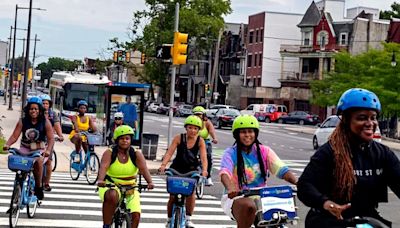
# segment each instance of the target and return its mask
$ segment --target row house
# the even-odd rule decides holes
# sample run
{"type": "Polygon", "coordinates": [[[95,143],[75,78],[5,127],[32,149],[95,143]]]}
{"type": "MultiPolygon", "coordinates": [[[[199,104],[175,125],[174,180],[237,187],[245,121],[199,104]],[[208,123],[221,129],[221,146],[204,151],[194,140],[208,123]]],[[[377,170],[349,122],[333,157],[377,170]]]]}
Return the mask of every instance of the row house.
{"type": "Polygon", "coordinates": [[[357,12],[358,14],[353,18],[344,17],[344,1],[332,0],[325,0],[316,3],[312,2],[301,21],[297,26],[300,31],[301,37],[300,44],[295,45],[291,44],[282,44],[280,48],[280,54],[282,58],[282,69],[279,81],[281,82],[280,98],[287,106],[289,111],[298,110],[308,111],[317,114],[323,118],[331,114],[331,109],[319,107],[310,103],[311,94],[310,85],[310,80],[321,80],[326,72],[333,71],[335,66],[334,55],[341,51],[347,51],[354,55],[368,51],[371,48],[377,49],[382,48],[381,42],[386,40],[389,22],[385,20],[380,20],[375,17],[379,14],[379,10],[365,7],[359,7],[348,9],[347,15],[353,17],[357,12]],[[299,59],[299,64],[297,69],[293,70],[289,67],[293,58],[299,59]]]}

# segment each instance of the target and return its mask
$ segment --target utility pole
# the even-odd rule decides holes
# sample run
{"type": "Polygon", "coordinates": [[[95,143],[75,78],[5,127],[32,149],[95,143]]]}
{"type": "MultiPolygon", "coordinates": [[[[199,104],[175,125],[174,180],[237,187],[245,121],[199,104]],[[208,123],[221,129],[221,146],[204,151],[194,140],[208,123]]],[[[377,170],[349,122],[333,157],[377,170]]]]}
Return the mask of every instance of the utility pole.
{"type": "MultiPolygon", "coordinates": [[[[32,72],[33,70],[32,74],[34,74],[35,64],[34,66],[35,62],[36,48],[36,44],[38,40],[37,38],[37,34],[35,34],[34,45],[33,57],[32,66],[32,72]]],[[[31,88],[32,90],[35,89],[34,82],[35,84],[35,81],[32,77],[32,81],[31,88]]]]}
{"type": "MultiPolygon", "coordinates": [[[[21,90],[21,83],[23,83],[24,79],[24,77],[22,77],[18,84],[18,91],[17,96],[21,96],[20,97],[22,101],[21,90]]],[[[21,59],[24,59],[25,55],[25,38],[21,39],[23,40],[23,46],[21,59]]],[[[22,66],[22,70],[21,74],[25,72],[25,66],[23,62],[22,66]]],[[[23,110],[23,109],[24,108],[20,109],[23,110]]],[[[22,111],[21,114],[22,116],[22,111]]],[[[18,81],[18,78],[17,79],[18,81]]]]}
{"type": "MultiPolygon", "coordinates": [[[[169,117],[168,136],[168,148],[171,143],[172,133],[172,129],[173,109],[175,92],[175,87],[176,69],[176,65],[172,64],[171,80],[170,99],[169,117]]],[[[175,19],[174,32],[178,32],[179,26],[179,4],[177,1],[175,11],[175,19]]]]}
{"type": "MultiPolygon", "coordinates": [[[[9,40],[7,60],[7,66],[8,70],[10,67],[11,53],[12,32],[13,27],[11,25],[10,27],[10,35],[9,40]]],[[[6,80],[10,80],[10,72],[8,71],[8,77],[5,77],[5,86],[4,101],[4,105],[8,104],[7,103],[8,86],[8,81],[6,80]]]]}
{"type": "MultiPolygon", "coordinates": [[[[31,26],[32,8],[32,0],[30,0],[29,8],[28,25],[27,38],[26,53],[24,67],[24,78],[22,95],[21,110],[24,108],[26,100],[26,94],[27,80],[29,69],[29,54],[30,40],[31,26]]],[[[23,114],[23,112],[22,111],[21,114],[21,118],[23,114]]]]}
{"type": "MultiPolygon", "coordinates": [[[[212,98],[215,98],[213,97],[214,93],[217,89],[218,79],[217,73],[218,74],[220,73],[217,71],[219,63],[219,53],[220,43],[223,31],[221,28],[218,35],[218,38],[217,43],[215,49],[214,67],[213,67],[211,83],[213,83],[212,89],[211,92],[212,92],[211,94],[212,98]]],[[[215,103],[216,103],[216,99],[213,99],[214,102],[215,103]]]]}
{"type": "Polygon", "coordinates": [[[12,105],[13,88],[13,84],[15,72],[14,67],[15,69],[15,51],[16,39],[17,17],[18,5],[16,5],[15,13],[14,30],[13,48],[12,64],[11,65],[12,69],[11,70],[11,74],[9,77],[9,85],[10,91],[9,102],[9,106],[8,110],[13,110],[12,105]]]}

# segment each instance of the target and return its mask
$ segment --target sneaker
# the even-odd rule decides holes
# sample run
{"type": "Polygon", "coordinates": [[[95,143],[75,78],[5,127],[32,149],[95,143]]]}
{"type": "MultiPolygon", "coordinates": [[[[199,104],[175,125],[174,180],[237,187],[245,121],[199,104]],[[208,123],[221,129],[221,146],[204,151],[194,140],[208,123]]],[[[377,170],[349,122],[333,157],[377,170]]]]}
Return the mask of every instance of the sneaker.
{"type": "Polygon", "coordinates": [[[50,192],[52,190],[50,186],[48,185],[50,184],[45,184],[43,188],[44,191],[50,192]]]}
{"type": "Polygon", "coordinates": [[[168,219],[165,226],[167,228],[169,228],[171,223],[171,219],[168,219]]]}
{"type": "Polygon", "coordinates": [[[192,221],[190,220],[186,220],[186,228],[194,228],[195,227],[192,221]]]}
{"type": "Polygon", "coordinates": [[[80,163],[80,155],[79,154],[75,154],[74,159],[75,164],[76,163],[80,163]]]}
{"type": "Polygon", "coordinates": [[[35,194],[38,199],[39,200],[43,200],[44,196],[43,189],[43,187],[35,187],[35,191],[34,189],[35,194]]]}
{"type": "Polygon", "coordinates": [[[209,186],[213,186],[214,185],[211,178],[207,178],[206,184],[204,185],[209,186]]]}

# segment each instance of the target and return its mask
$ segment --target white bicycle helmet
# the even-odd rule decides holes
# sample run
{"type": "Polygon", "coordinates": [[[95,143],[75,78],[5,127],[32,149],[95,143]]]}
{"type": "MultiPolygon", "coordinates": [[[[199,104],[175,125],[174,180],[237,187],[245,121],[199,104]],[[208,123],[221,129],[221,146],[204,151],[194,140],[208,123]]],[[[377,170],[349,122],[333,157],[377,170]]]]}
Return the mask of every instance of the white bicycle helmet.
{"type": "Polygon", "coordinates": [[[114,114],[114,118],[124,118],[124,114],[121,112],[117,112],[114,114]]]}

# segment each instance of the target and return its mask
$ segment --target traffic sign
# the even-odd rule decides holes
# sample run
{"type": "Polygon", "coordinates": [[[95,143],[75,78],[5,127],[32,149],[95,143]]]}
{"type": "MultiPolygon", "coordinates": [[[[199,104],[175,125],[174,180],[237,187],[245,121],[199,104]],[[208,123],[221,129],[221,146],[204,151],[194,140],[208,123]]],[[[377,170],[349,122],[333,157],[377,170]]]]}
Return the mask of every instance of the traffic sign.
{"type": "Polygon", "coordinates": [[[161,59],[170,59],[171,57],[171,46],[157,46],[156,51],[156,58],[161,59]]]}

